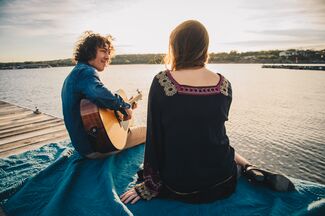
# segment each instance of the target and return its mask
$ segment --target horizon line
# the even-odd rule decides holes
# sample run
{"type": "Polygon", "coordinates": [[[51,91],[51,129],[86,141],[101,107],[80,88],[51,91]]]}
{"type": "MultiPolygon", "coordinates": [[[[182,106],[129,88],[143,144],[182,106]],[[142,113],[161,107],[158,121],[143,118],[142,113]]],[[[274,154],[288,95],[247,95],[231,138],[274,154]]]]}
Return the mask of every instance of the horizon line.
{"type": "MultiPolygon", "coordinates": [[[[310,48],[303,49],[295,48],[291,48],[289,49],[275,49],[263,50],[265,49],[259,50],[241,51],[236,50],[232,50],[228,52],[227,51],[213,52],[209,52],[209,54],[229,53],[233,52],[240,53],[254,52],[273,51],[287,51],[291,50],[300,51],[305,51],[309,50],[314,51],[325,51],[325,48],[318,48],[320,49],[310,48]]],[[[71,57],[59,58],[53,59],[35,60],[31,60],[13,61],[5,61],[7,62],[0,61],[0,63],[15,63],[34,62],[55,61],[60,60],[72,59],[73,61],[73,56],[71,57]]],[[[122,54],[118,54],[113,56],[113,58],[117,56],[126,55],[168,55],[165,53],[126,53],[122,54]]]]}

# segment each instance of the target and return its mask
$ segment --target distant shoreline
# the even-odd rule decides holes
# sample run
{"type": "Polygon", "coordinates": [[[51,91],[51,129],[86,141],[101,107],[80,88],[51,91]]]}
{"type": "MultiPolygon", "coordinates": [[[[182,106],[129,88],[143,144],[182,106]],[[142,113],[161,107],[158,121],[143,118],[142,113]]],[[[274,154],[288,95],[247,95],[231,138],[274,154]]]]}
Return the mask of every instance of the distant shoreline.
{"type": "Polygon", "coordinates": [[[267,68],[280,69],[284,69],[301,70],[318,70],[325,71],[325,66],[318,66],[314,65],[316,66],[310,65],[263,65],[262,68],[267,68]]]}
{"type": "MultiPolygon", "coordinates": [[[[220,53],[209,53],[209,63],[212,64],[325,64],[325,50],[316,51],[312,50],[270,50],[268,51],[244,52],[240,53],[233,51],[228,53],[224,52],[220,53]]],[[[0,63],[0,70],[17,69],[42,68],[61,67],[70,66],[74,66],[75,64],[71,58],[66,58],[68,59],[63,59],[47,61],[36,61],[14,62],[0,63]]],[[[164,54],[129,54],[125,55],[116,55],[112,60],[111,64],[114,65],[139,64],[163,64],[164,54]]]]}

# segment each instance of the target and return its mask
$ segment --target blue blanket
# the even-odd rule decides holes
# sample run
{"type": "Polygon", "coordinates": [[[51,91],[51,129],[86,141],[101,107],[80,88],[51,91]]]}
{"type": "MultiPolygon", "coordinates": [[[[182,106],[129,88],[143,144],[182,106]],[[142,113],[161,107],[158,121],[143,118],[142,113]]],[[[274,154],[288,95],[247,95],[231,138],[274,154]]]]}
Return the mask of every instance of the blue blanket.
{"type": "Polygon", "coordinates": [[[325,215],[325,186],[307,181],[292,179],[296,187],[296,191],[287,193],[274,192],[266,188],[249,184],[244,178],[240,178],[236,191],[231,197],[208,204],[188,204],[177,201],[157,199],[149,201],[140,201],[135,204],[123,205],[118,196],[133,185],[136,180],[136,172],[139,168],[143,160],[144,145],[139,146],[101,160],[89,160],[81,158],[72,148],[68,142],[59,143],[46,145],[39,149],[0,160],[0,200],[2,207],[7,214],[17,216],[22,215],[26,216],[31,215],[67,215],[85,216],[106,215],[139,215],[143,216],[150,215],[258,215],[325,215]]]}

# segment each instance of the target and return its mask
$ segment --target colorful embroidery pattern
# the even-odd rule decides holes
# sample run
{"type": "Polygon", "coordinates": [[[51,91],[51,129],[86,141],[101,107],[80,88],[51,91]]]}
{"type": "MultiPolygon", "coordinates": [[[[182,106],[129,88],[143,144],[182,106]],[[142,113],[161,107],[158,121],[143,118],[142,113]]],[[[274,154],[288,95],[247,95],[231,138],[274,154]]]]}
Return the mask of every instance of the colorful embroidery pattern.
{"type": "Polygon", "coordinates": [[[227,79],[223,78],[220,88],[220,92],[226,96],[228,96],[229,81],[227,79]]]}
{"type": "Polygon", "coordinates": [[[137,193],[142,199],[149,200],[153,198],[154,196],[154,194],[146,187],[145,182],[143,182],[141,183],[136,185],[135,188],[135,189],[137,193]]]}
{"type": "Polygon", "coordinates": [[[156,75],[156,76],[159,81],[160,85],[164,88],[165,94],[168,96],[172,96],[177,93],[177,90],[175,86],[168,77],[166,73],[166,71],[163,71],[156,75]]]}
{"type": "Polygon", "coordinates": [[[146,164],[143,172],[144,182],[141,183],[136,185],[135,188],[136,191],[139,196],[143,199],[149,200],[158,195],[161,187],[162,185],[158,171],[153,170],[148,164],[146,164]]]}
{"type": "Polygon", "coordinates": [[[156,77],[158,80],[160,84],[164,89],[166,96],[172,96],[176,94],[176,93],[190,95],[214,95],[222,93],[223,95],[227,96],[229,95],[228,91],[230,82],[220,74],[219,73],[220,79],[220,80],[218,84],[214,86],[203,87],[199,87],[183,85],[179,84],[176,80],[175,81],[168,70],[167,71],[163,71],[156,75],[156,77]]]}

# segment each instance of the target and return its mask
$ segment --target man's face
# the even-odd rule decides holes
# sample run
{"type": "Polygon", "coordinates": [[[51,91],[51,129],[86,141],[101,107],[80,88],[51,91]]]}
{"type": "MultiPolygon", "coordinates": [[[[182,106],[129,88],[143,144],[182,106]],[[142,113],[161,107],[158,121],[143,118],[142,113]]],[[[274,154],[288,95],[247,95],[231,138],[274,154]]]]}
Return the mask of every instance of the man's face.
{"type": "Polygon", "coordinates": [[[103,71],[108,64],[110,56],[110,51],[107,44],[105,44],[105,47],[99,48],[97,48],[97,51],[95,59],[89,60],[88,63],[93,66],[96,70],[100,72],[103,71]]]}

